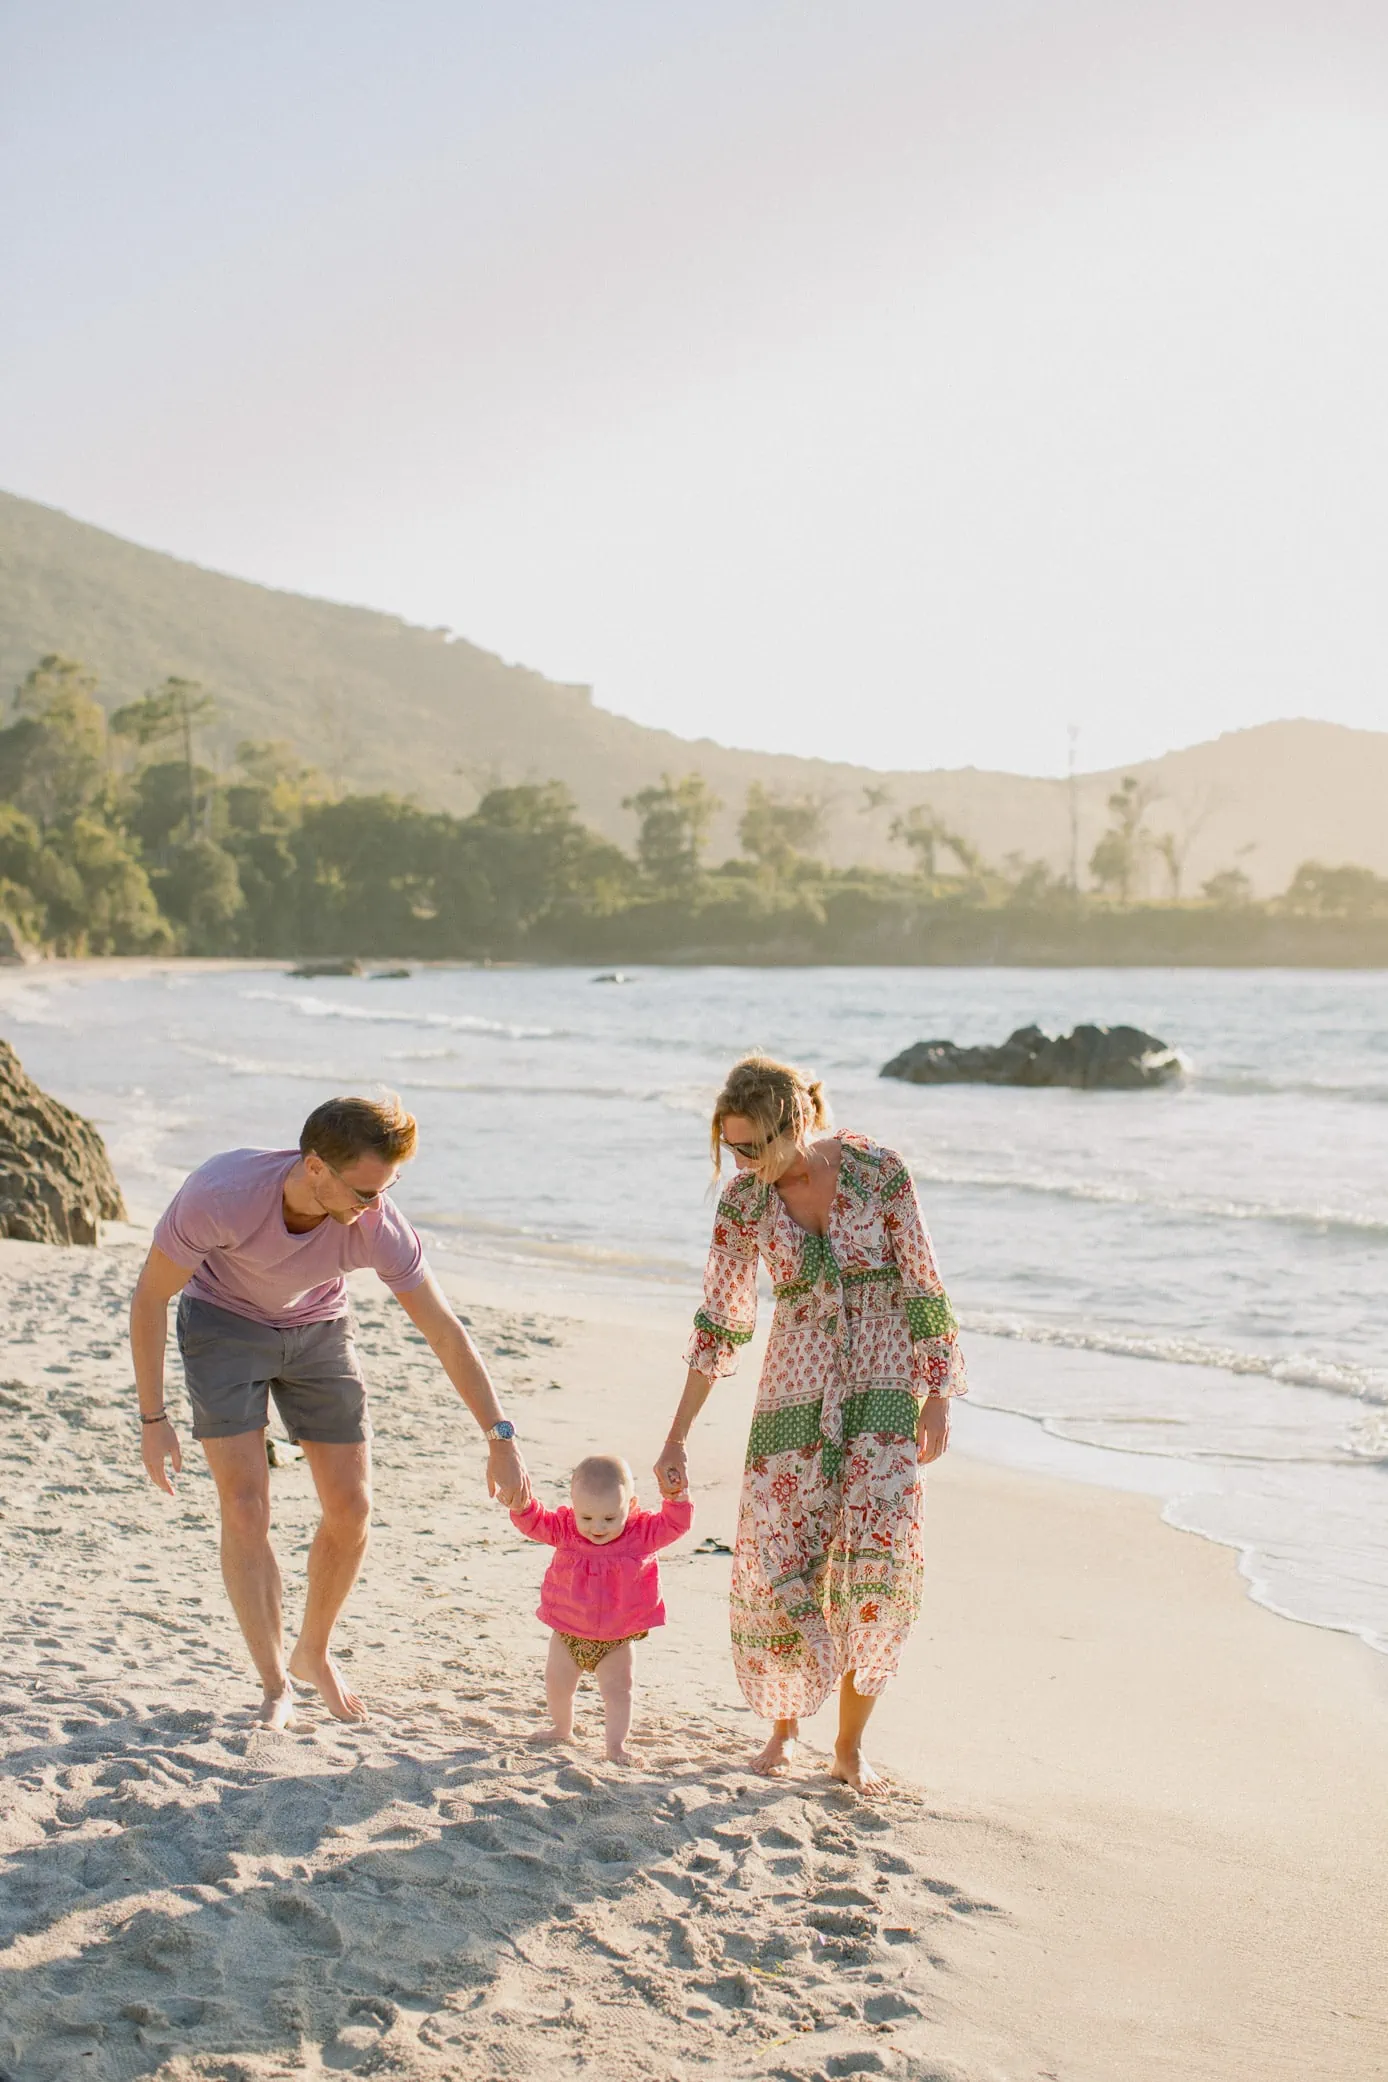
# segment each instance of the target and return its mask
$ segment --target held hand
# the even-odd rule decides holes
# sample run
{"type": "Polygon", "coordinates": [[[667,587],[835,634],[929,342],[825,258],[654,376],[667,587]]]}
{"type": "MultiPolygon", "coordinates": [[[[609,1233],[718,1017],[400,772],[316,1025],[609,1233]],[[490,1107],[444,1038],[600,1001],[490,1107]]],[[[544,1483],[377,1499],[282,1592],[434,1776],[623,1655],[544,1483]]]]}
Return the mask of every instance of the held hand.
{"type": "Polygon", "coordinates": [[[181,1447],[176,1433],[171,1423],[166,1419],[157,1424],[141,1425],[141,1457],[146,1472],[154,1485],[172,1497],[175,1493],[172,1475],[182,1472],[181,1447]],[[166,1458],[170,1464],[170,1470],[166,1472],[165,1465],[166,1458]]]}
{"type": "Polygon", "coordinates": [[[930,1396],[922,1403],[917,1425],[916,1436],[918,1464],[926,1465],[938,1459],[945,1453],[948,1444],[950,1425],[949,1397],[930,1396]]]}
{"type": "Polygon", "coordinates": [[[661,1495],[664,1499],[679,1499],[688,1494],[688,1461],[686,1447],[678,1441],[667,1441],[653,1470],[657,1480],[661,1495]]]}
{"type": "Polygon", "coordinates": [[[512,1440],[490,1442],[487,1466],[487,1486],[489,1496],[497,1498],[508,1510],[524,1509],[532,1499],[531,1483],[521,1452],[512,1440]]]}

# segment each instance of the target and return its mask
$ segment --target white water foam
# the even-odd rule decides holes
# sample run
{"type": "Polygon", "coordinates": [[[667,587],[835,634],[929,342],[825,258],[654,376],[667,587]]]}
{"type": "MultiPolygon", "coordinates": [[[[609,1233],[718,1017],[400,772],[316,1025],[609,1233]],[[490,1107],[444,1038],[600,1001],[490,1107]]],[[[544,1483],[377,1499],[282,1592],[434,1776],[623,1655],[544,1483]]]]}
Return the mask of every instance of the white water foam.
{"type": "Polygon", "coordinates": [[[1388,989],[1378,976],[1198,972],[645,970],[639,991],[594,990],[585,971],[422,971],[388,985],[344,977],[309,991],[277,974],[144,968],[0,974],[0,1012],[39,1081],[102,1125],[135,1215],[154,1215],[180,1177],[209,1151],[248,1143],[284,1147],[317,1096],[397,1084],[422,1123],[422,1150],[401,1188],[401,1203],[448,1247],[545,1266],[551,1280],[658,1281],[694,1296],[710,1226],[705,1110],[731,1059],[757,1045],[827,1074],[838,1120],[902,1149],[912,1166],[968,1341],[975,1398],[1048,1466],[1058,1452],[1113,1470],[1169,1468],[1172,1521],[1240,1548],[1255,1593],[1285,1612],[1387,1638],[1388,1283],[1383,1277],[1388,1202],[1388,989]],[[1134,1095],[913,1086],[878,1079],[881,1062],[924,1033],[993,1041],[1032,1019],[1054,1032],[1091,1018],[1133,1022],[1182,1045],[1196,1066],[1183,1088],[1134,1095]]]}
{"type": "Polygon", "coordinates": [[[1323,1205],[1300,1206],[1273,1201],[1244,1201],[1228,1198],[1174,1196],[1142,1191],[1136,1187],[1063,1177],[942,1165],[927,1160],[913,1160],[912,1169],[918,1180],[1011,1193],[1027,1193],[1105,1205],[1153,1209],[1182,1217],[1213,1221],[1278,1223],[1323,1232],[1336,1228],[1388,1239],[1388,1215],[1355,1212],[1323,1205]]]}
{"type": "Polygon", "coordinates": [[[1014,1317],[975,1310],[960,1311],[962,1327],[991,1336],[1037,1344],[1216,1370],[1236,1377],[1250,1375],[1281,1383],[1317,1389],[1388,1406],[1388,1370],[1366,1368],[1314,1358],[1286,1359],[1204,1342],[1180,1335],[1154,1336],[1108,1329],[1021,1321],[1014,1317]]]}
{"type": "Polygon", "coordinates": [[[271,1003],[289,1009],[303,1017],[319,1020],[338,1020],[374,1025],[402,1025],[450,1029],[465,1034],[492,1035],[507,1040],[564,1039],[561,1029],[525,1025],[474,1016],[404,1010],[395,1007],[351,1006],[308,994],[291,994],[261,990],[248,990],[241,993],[247,1002],[271,1003]]]}

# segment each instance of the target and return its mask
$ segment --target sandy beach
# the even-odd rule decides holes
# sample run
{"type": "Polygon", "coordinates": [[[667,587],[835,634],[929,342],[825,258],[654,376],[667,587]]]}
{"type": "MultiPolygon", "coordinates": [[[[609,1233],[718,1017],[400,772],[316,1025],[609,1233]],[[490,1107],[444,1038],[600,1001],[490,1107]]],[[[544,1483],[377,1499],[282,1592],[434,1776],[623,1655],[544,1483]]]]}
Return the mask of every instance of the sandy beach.
{"type": "MultiPolygon", "coordinates": [[[[788,1782],[764,1783],[745,1769],[754,1725],[736,1698],[726,1647],[725,1577],[755,1349],[695,1433],[696,1527],[663,1564],[671,1624],[639,1654],[638,1773],[602,1761],[594,1692],[585,1687],[575,1751],[535,1752],[544,1634],[532,1615],[543,1558],[483,1496],[476,1434],[399,1310],[370,1278],[353,1291],[378,1432],[376,1540],[339,1638],[372,1722],[344,1729],[311,1704],[282,1736],[252,1726],[254,1683],[219,1584],[210,1482],[192,1450],[174,1504],[145,1485],[136,1455],[122,1317],[143,1241],[118,1231],[99,1252],[0,1244],[3,1595],[0,2072],[7,2082],[386,2073],[405,2077],[901,2077],[906,2082],[1358,2082],[1387,2072],[1388,1663],[1349,1638],[1285,1622],[1247,1600],[1233,1553],[1167,1529],[1150,1499],[1000,1469],[955,1449],[930,1477],[928,1614],[873,1729],[894,1790],[871,1806],[833,1787],[812,1744],[788,1782]]],[[[680,1311],[480,1270],[447,1280],[518,1419],[542,1495],[555,1502],[572,1459],[600,1445],[650,1464],[679,1381],[680,1311]]],[[[315,1514],[305,1469],[291,1464],[273,1476],[291,1616],[315,1514]]]]}

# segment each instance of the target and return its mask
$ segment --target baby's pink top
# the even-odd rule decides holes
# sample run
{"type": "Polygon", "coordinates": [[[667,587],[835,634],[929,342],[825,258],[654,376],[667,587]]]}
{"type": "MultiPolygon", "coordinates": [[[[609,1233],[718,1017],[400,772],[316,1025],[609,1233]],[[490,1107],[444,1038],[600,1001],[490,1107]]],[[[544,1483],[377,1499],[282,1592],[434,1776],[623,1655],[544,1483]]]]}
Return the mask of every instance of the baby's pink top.
{"type": "Polygon", "coordinates": [[[554,1630],[592,1640],[619,1640],[664,1624],[666,1615],[661,1595],[657,1552],[683,1536],[692,1525],[693,1509],[690,1500],[665,1500],[659,1512],[634,1508],[618,1538],[598,1545],[579,1534],[571,1507],[548,1511],[536,1501],[510,1515],[515,1526],[530,1539],[557,1549],[544,1578],[536,1617],[554,1630]]]}
{"type": "Polygon", "coordinates": [[[348,1226],[327,1218],[306,1234],[291,1233],[283,1220],[282,1187],[300,1152],[244,1149],[213,1156],[188,1177],[155,1227],[153,1242],[177,1266],[194,1269],[186,1293],[243,1317],[278,1328],[292,1328],[337,1318],[347,1312],[346,1271],[372,1268],[393,1292],[404,1293],[420,1285],[429,1274],[421,1242],[413,1227],[386,1196],[348,1226]]]}

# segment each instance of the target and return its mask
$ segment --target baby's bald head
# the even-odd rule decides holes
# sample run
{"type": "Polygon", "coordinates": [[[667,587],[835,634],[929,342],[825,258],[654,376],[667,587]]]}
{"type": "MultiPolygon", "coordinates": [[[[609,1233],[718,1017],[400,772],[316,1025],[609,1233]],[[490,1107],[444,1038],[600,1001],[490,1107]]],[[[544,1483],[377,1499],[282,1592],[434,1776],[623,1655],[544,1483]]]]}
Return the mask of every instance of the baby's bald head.
{"type": "Polygon", "coordinates": [[[601,1544],[616,1537],[625,1527],[634,1498],[635,1484],[630,1464],[618,1456],[598,1454],[587,1457],[576,1466],[571,1477],[571,1498],[578,1530],[586,1539],[601,1544]]]}

